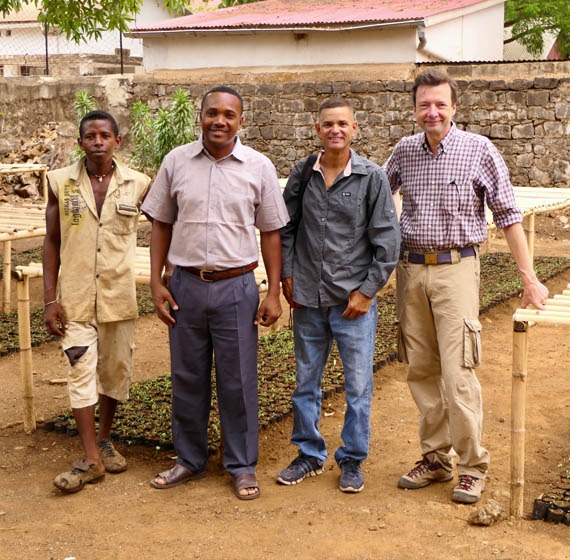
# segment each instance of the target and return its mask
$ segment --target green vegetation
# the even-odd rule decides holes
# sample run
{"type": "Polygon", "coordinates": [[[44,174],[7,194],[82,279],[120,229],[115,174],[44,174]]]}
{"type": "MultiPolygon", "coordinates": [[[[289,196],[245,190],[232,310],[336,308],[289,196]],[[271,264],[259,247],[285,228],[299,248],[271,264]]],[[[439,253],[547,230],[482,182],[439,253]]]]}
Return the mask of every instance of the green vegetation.
{"type": "MultiPolygon", "coordinates": [[[[129,400],[118,408],[115,426],[116,435],[128,443],[170,448],[171,444],[170,409],[171,388],[169,375],[164,372],[156,372],[157,378],[134,385],[129,400]]],[[[291,412],[291,396],[295,383],[295,369],[292,332],[288,328],[262,337],[259,344],[259,417],[261,426],[266,426],[281,419],[291,412]]],[[[485,311],[519,293],[521,288],[515,263],[509,254],[493,253],[482,256],[481,262],[481,312],[485,311]]],[[[395,297],[393,292],[388,292],[378,297],[378,323],[375,356],[375,370],[379,369],[388,362],[394,359],[396,350],[395,297]]],[[[325,397],[344,389],[342,366],[337,350],[334,348],[323,377],[323,392],[325,397]]],[[[6,316],[0,315],[0,353],[17,352],[17,315],[13,313],[6,316]]],[[[535,268],[540,279],[544,281],[570,268],[570,258],[542,257],[535,259],[535,268]]],[[[213,451],[220,446],[220,430],[216,400],[214,392],[209,433],[209,445],[213,451]]],[[[32,339],[34,346],[50,339],[43,329],[41,310],[32,314],[32,339]]],[[[141,286],[137,288],[140,314],[153,312],[148,286],[141,286]]],[[[29,252],[14,256],[24,262],[36,259],[29,252]]],[[[59,424],[67,422],[70,416],[69,412],[56,419],[59,424]]]]}
{"type": "Polygon", "coordinates": [[[195,139],[194,131],[195,109],[187,93],[179,87],[174,93],[168,107],[159,109],[153,116],[150,106],[138,100],[133,106],[131,112],[133,120],[130,133],[135,146],[131,159],[134,166],[141,171],[152,176],[156,174],[165,155],[177,146],[190,142],[195,139]]]}
{"type": "Polygon", "coordinates": [[[509,43],[517,40],[524,45],[532,55],[540,55],[544,48],[544,34],[548,32],[557,37],[557,44],[558,50],[562,57],[566,58],[570,56],[570,2],[566,0],[508,0],[505,5],[505,28],[511,28],[512,37],[504,42],[509,43]]]}

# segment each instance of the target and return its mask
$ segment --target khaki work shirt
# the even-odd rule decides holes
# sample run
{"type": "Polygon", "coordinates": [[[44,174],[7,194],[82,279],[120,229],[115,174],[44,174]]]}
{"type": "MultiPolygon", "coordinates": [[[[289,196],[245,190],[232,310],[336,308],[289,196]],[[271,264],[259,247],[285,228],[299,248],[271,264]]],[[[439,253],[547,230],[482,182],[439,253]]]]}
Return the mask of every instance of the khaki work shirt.
{"type": "Polygon", "coordinates": [[[48,178],[50,186],[59,203],[61,237],[60,254],[60,273],[58,285],[58,298],[65,311],[67,319],[71,321],[89,321],[96,317],[98,322],[109,322],[135,318],[138,314],[135,279],[136,233],[141,204],[150,182],[150,178],[115,161],[116,166],[99,217],[90,181],[85,168],[85,157],[78,162],[65,168],[48,172],[48,178]]]}

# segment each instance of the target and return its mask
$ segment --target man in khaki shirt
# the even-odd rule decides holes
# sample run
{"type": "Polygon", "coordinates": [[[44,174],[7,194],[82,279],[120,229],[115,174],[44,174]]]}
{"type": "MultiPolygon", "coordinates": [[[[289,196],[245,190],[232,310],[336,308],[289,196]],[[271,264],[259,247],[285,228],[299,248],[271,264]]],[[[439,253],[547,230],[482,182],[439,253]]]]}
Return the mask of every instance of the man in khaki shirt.
{"type": "Polygon", "coordinates": [[[46,213],[46,235],[43,252],[45,324],[51,334],[62,337],[62,347],[69,361],[68,389],[72,408],[84,451],[84,458],[74,463],[72,470],[61,474],[54,480],[55,486],[65,493],[78,492],[85,484],[101,481],[106,472],[119,473],[127,469],[126,459],[118,453],[108,438],[118,401],[128,398],[131,374],[134,327],[137,310],[135,278],[136,229],[142,201],[150,181],[147,176],[126,167],[113,158],[114,152],[121,144],[117,123],[109,113],[94,111],[85,115],[80,124],[78,141],[86,156],[75,164],[49,173],[49,195],[46,213]],[[99,403],[99,431],[95,429],[94,410],[99,403]]]}

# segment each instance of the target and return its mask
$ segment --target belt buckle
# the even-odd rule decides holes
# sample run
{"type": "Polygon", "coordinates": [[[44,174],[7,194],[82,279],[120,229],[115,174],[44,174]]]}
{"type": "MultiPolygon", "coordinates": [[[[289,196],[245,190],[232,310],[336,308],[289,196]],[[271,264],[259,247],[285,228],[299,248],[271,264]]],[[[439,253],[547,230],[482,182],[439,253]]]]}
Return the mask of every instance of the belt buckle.
{"type": "Polygon", "coordinates": [[[437,265],[438,263],[438,253],[425,253],[424,256],[424,264],[429,265],[437,265]]]}
{"type": "Polygon", "coordinates": [[[205,274],[209,274],[215,272],[212,270],[208,270],[200,269],[200,274],[199,276],[202,281],[207,282],[213,282],[213,280],[205,278],[204,275],[205,274]]]}

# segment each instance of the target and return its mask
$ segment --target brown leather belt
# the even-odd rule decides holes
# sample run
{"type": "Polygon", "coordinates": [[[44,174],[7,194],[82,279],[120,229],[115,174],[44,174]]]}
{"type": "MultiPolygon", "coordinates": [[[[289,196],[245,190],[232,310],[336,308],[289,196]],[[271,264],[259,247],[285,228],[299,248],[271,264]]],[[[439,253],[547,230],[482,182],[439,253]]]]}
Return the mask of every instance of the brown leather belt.
{"type": "Polygon", "coordinates": [[[222,270],[208,270],[191,267],[180,267],[184,270],[194,275],[199,276],[201,280],[208,282],[215,282],[240,276],[248,273],[254,270],[258,265],[258,261],[256,261],[244,266],[222,270]]]}
{"type": "Polygon", "coordinates": [[[442,264],[449,264],[453,263],[453,251],[455,251],[460,258],[473,257],[477,255],[477,252],[474,246],[468,246],[446,251],[442,251],[431,253],[414,253],[406,251],[401,251],[400,258],[406,262],[417,264],[433,265],[442,264]]]}

